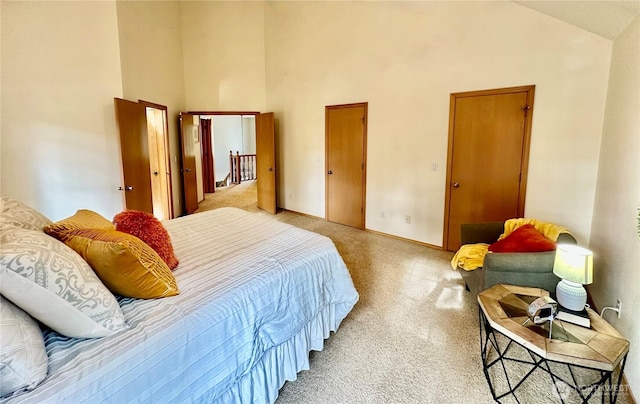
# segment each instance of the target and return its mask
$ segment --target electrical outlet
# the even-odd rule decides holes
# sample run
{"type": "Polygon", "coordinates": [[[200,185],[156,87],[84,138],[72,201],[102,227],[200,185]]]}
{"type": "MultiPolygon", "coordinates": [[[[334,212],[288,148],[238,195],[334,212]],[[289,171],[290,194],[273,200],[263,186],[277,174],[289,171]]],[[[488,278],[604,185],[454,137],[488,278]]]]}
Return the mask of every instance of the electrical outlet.
{"type": "Polygon", "coordinates": [[[385,217],[385,212],[383,211],[380,212],[380,216],[383,220],[385,217]]]}
{"type": "Polygon", "coordinates": [[[409,215],[405,215],[405,223],[407,224],[411,224],[411,216],[409,215]]]}
{"type": "Polygon", "coordinates": [[[616,307],[617,309],[617,317],[620,318],[621,316],[621,308],[622,304],[620,299],[617,299],[616,307]]]}

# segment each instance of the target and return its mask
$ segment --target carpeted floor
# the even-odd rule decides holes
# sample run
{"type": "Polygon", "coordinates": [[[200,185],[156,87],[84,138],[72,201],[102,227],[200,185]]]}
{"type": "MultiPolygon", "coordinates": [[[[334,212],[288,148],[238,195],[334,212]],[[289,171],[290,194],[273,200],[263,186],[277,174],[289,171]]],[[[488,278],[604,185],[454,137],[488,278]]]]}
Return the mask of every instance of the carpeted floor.
{"type": "Polygon", "coordinates": [[[205,200],[199,203],[196,213],[222,207],[235,207],[254,212],[259,212],[257,205],[257,181],[247,181],[237,185],[232,185],[225,187],[217,188],[215,193],[209,193],[205,194],[205,200]]]}
{"type": "MultiPolygon", "coordinates": [[[[326,341],[324,351],[311,353],[311,370],[299,372],[297,380],[287,382],[280,391],[277,404],[306,403],[492,403],[492,397],[482,369],[479,347],[478,304],[465,290],[461,276],[449,266],[452,253],[328,222],[324,220],[286,211],[271,217],[327,236],[332,239],[350,271],[361,299],[335,333],[326,341]]],[[[235,206],[268,216],[257,208],[255,200],[255,181],[207,195],[198,212],[224,206],[235,206]]],[[[548,375],[538,370],[517,391],[518,402],[509,396],[502,403],[550,403],[559,401],[548,375]]],[[[503,379],[502,369],[496,366],[492,375],[499,380],[503,379]]],[[[571,394],[565,402],[580,402],[571,394]]],[[[524,374],[528,368],[522,367],[513,372],[524,374]]],[[[498,391],[504,392],[507,386],[499,383],[498,391]]],[[[625,396],[618,403],[632,403],[625,396]]]]}

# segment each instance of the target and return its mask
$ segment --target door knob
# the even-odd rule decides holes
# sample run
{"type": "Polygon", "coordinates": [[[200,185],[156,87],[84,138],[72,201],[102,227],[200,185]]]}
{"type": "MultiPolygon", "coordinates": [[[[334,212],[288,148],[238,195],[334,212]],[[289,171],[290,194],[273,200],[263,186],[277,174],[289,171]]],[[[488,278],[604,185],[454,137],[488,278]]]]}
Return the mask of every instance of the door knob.
{"type": "Polygon", "coordinates": [[[459,187],[459,183],[457,182],[455,182],[452,184],[454,188],[458,188],[459,187]]]}
{"type": "Polygon", "coordinates": [[[275,170],[271,167],[269,167],[268,171],[270,171],[270,172],[275,170]]]}
{"type": "Polygon", "coordinates": [[[328,172],[328,176],[329,175],[333,174],[332,170],[329,170],[328,172]]]}

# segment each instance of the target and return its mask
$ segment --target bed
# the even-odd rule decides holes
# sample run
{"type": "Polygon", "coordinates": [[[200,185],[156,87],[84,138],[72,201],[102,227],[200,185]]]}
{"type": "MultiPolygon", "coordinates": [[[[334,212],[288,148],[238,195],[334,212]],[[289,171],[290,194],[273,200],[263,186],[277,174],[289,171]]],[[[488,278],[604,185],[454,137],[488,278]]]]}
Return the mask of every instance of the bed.
{"type": "Polygon", "coordinates": [[[50,330],[44,330],[46,351],[49,358],[48,377],[32,391],[17,393],[0,401],[8,403],[29,402],[98,403],[153,402],[266,403],[275,402],[279,390],[286,380],[295,380],[299,371],[309,368],[309,351],[322,350],[324,341],[340,324],[357,302],[358,296],[347,268],[331,240],[326,237],[256,214],[233,208],[222,208],[164,222],[181,265],[173,272],[181,292],[176,296],[149,300],[117,297],[129,328],[110,337],[90,339],[68,338],[50,330]]]}

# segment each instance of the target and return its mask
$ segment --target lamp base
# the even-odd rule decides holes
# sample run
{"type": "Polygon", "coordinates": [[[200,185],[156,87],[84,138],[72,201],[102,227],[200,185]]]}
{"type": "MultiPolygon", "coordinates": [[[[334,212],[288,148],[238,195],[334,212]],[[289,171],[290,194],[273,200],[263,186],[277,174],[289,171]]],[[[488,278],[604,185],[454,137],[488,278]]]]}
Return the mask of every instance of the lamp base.
{"type": "Polygon", "coordinates": [[[562,280],[557,284],[556,291],[556,297],[560,305],[570,310],[577,311],[584,310],[587,299],[587,292],[581,284],[566,280],[562,280]]]}

